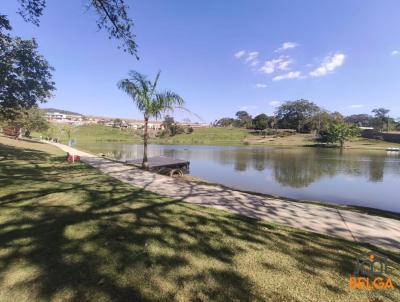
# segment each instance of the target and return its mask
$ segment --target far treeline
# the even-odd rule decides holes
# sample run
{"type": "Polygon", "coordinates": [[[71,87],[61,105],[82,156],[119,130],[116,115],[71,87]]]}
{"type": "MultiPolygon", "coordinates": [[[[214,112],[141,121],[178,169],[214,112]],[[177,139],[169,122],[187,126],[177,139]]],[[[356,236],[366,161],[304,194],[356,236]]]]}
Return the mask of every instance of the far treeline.
{"type": "Polygon", "coordinates": [[[372,128],[377,131],[381,132],[386,131],[386,132],[400,130],[400,119],[396,120],[388,115],[390,110],[383,108],[378,108],[371,111],[372,115],[368,114],[358,114],[347,116],[342,115],[340,112],[330,112],[307,100],[302,99],[295,101],[288,101],[279,106],[273,116],[267,116],[264,112],[253,117],[247,111],[238,111],[235,118],[225,117],[215,121],[213,125],[219,127],[234,127],[252,129],[257,131],[264,135],[272,131],[279,129],[291,129],[299,133],[308,133],[315,132],[321,142],[332,143],[339,143],[342,147],[346,139],[359,135],[361,128],[372,128]]]}

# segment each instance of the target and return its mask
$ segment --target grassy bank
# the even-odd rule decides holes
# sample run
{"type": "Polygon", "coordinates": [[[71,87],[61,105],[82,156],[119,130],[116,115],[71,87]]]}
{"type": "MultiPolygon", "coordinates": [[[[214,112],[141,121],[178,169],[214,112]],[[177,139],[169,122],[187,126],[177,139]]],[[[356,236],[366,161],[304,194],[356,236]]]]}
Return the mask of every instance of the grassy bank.
{"type": "Polygon", "coordinates": [[[374,248],[342,240],[254,220],[152,194],[120,182],[82,164],[71,165],[62,161],[59,150],[43,144],[12,140],[0,137],[0,285],[0,301],[222,301],[400,301],[400,254],[379,250],[390,257],[389,263],[395,290],[349,290],[348,279],[354,268],[356,255],[374,248]]]}
{"type": "MultiPolygon", "coordinates": [[[[166,137],[160,138],[155,136],[156,132],[151,132],[150,142],[153,144],[173,144],[196,145],[261,145],[287,147],[322,146],[316,144],[314,134],[297,134],[286,136],[273,135],[261,136],[249,130],[237,128],[214,128],[195,128],[193,132],[189,134],[180,134],[170,137],[166,137]]],[[[114,128],[101,125],[85,125],[83,126],[75,127],[72,133],[72,137],[76,139],[78,147],[85,147],[92,144],[101,142],[106,143],[112,142],[127,143],[142,143],[142,131],[138,130],[114,128]]],[[[380,140],[360,138],[355,138],[347,143],[346,141],[345,147],[351,149],[384,149],[391,146],[399,146],[400,144],[386,142],[380,140]]],[[[66,143],[68,139],[66,134],[60,130],[56,130],[54,136],[60,138],[61,142],[66,143]]],[[[36,133],[37,138],[40,134],[36,133]]]]}

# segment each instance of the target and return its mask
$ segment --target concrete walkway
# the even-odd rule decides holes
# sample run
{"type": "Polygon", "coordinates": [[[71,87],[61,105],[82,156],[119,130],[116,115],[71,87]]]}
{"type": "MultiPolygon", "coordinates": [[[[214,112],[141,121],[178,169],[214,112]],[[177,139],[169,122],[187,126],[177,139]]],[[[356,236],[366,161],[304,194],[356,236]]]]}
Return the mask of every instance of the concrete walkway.
{"type": "Polygon", "coordinates": [[[220,187],[215,185],[205,185],[193,183],[149,172],[130,166],[115,162],[57,143],[50,143],[65,151],[81,156],[81,160],[105,173],[122,181],[155,193],[177,199],[178,198],[188,202],[216,208],[251,217],[291,226],[318,233],[335,236],[359,242],[364,242],[383,247],[400,248],[400,221],[394,219],[386,218],[344,210],[340,210],[322,206],[284,200],[285,199],[263,197],[220,187]]]}

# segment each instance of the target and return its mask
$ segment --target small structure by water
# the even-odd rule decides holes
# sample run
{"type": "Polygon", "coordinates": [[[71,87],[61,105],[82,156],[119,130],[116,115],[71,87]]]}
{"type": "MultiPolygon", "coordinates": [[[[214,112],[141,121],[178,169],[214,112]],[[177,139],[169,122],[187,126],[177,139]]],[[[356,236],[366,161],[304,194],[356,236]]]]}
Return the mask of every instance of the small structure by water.
{"type": "MultiPolygon", "coordinates": [[[[176,159],[164,156],[157,156],[155,157],[149,157],[148,160],[149,166],[149,170],[155,172],[172,176],[181,176],[184,174],[189,173],[189,168],[190,162],[185,160],[176,159]]],[[[132,164],[136,166],[141,166],[142,162],[142,159],[137,159],[133,160],[126,161],[128,164],[132,164]]]]}

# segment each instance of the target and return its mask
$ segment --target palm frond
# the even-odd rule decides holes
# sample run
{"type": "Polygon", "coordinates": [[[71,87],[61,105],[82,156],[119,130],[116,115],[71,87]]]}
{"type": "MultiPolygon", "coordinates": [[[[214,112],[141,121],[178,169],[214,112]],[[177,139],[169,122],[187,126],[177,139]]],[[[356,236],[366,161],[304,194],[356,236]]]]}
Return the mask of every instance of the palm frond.
{"type": "Polygon", "coordinates": [[[118,82],[118,88],[122,90],[128,94],[132,99],[140,111],[144,112],[147,104],[146,100],[147,100],[146,96],[140,86],[139,87],[136,83],[132,82],[128,79],[125,79],[118,82]]]}
{"type": "Polygon", "coordinates": [[[136,71],[132,70],[129,73],[130,78],[131,82],[135,83],[142,88],[143,92],[144,92],[147,94],[150,90],[152,86],[150,81],[148,80],[146,76],[136,71]]]}
{"type": "Polygon", "coordinates": [[[181,97],[177,94],[171,91],[164,91],[166,92],[158,93],[155,96],[156,100],[162,103],[167,107],[171,107],[182,106],[184,105],[184,101],[182,97],[181,97]]]}
{"type": "Polygon", "coordinates": [[[153,96],[154,93],[158,83],[160,77],[161,71],[158,71],[158,72],[152,85],[151,94],[149,95],[153,96]]]}
{"type": "Polygon", "coordinates": [[[176,109],[180,109],[192,114],[189,110],[183,107],[184,103],[184,99],[174,92],[168,90],[160,93],[155,92],[160,77],[161,71],[158,72],[153,83],[147,79],[145,75],[135,71],[130,71],[128,79],[121,80],[118,84],[119,88],[127,93],[133,100],[136,104],[139,110],[147,117],[161,118],[164,113],[168,112],[172,112],[176,109]]]}

